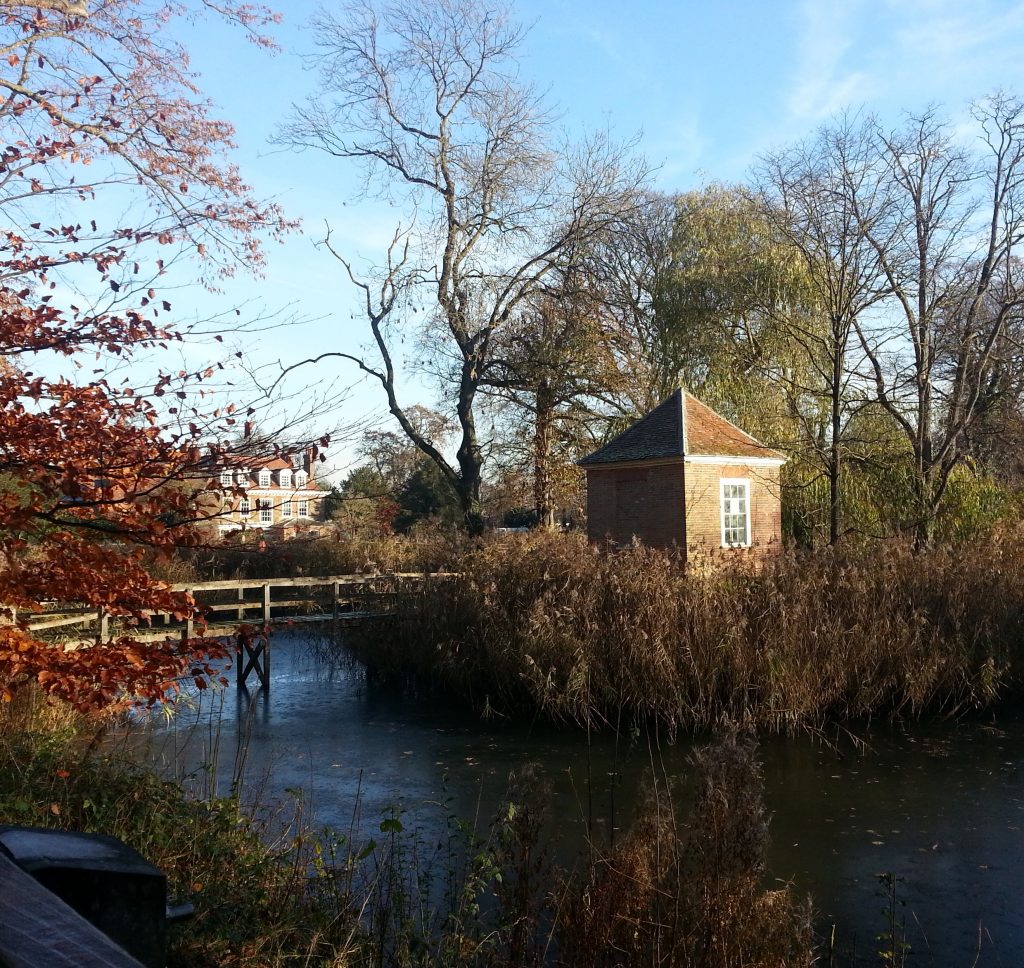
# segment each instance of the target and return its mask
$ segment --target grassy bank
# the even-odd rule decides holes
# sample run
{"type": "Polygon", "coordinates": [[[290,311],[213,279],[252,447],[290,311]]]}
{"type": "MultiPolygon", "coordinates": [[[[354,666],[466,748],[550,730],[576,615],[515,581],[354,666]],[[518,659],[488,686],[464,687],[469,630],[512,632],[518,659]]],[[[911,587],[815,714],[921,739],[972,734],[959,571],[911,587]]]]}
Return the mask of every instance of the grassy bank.
{"type": "Polygon", "coordinates": [[[784,730],[828,720],[955,710],[988,705],[1021,685],[1021,638],[1024,631],[1024,537],[1005,533],[969,547],[939,547],[917,554],[903,544],[880,544],[840,552],[779,556],[758,572],[726,567],[701,576],[688,576],[671,556],[642,547],[607,555],[574,536],[542,535],[478,547],[455,563],[461,577],[435,583],[412,600],[400,626],[366,632],[357,645],[376,668],[397,676],[413,676],[440,684],[482,711],[580,721],[656,720],[672,728],[696,730],[726,719],[763,729],[784,730]]]}
{"type": "Polygon", "coordinates": [[[319,894],[317,881],[308,877],[317,842],[296,816],[270,825],[252,820],[233,798],[198,799],[123,756],[103,755],[92,748],[101,726],[22,691],[13,707],[0,707],[0,822],[111,834],[131,845],[167,873],[169,897],[194,902],[197,915],[173,930],[168,966],[274,966],[290,964],[346,964],[354,948],[354,916],[319,894]]]}
{"type": "Polygon", "coordinates": [[[654,965],[768,968],[798,968],[814,961],[810,906],[798,903],[790,889],[764,890],[767,829],[760,774],[752,744],[731,734],[694,756],[698,792],[689,812],[676,810],[666,789],[651,797],[613,849],[602,854],[594,847],[574,871],[558,869],[540,835],[547,796],[528,772],[512,780],[507,801],[489,826],[479,831],[452,816],[447,840],[425,842],[403,829],[399,816],[382,819],[378,841],[356,846],[329,832],[312,833],[298,824],[284,830],[254,823],[233,799],[195,799],[136,764],[96,752],[88,741],[92,726],[50,705],[0,711],[0,822],[109,833],[125,840],[168,873],[172,897],[192,899],[197,917],[174,929],[169,965],[184,968],[212,966],[299,966],[517,968],[654,965]]]}

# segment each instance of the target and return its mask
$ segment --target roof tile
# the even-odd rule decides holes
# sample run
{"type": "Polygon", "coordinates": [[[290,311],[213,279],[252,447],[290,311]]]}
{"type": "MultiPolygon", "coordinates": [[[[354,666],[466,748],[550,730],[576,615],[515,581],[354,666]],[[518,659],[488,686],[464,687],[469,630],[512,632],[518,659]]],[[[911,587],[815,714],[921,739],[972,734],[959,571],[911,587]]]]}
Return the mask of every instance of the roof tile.
{"type": "Polygon", "coordinates": [[[600,448],[578,462],[583,466],[694,456],[712,456],[784,459],[783,455],[765,446],[685,391],[678,389],[666,400],[644,417],[600,448]],[[682,409],[685,400],[685,417],[682,409]]]}

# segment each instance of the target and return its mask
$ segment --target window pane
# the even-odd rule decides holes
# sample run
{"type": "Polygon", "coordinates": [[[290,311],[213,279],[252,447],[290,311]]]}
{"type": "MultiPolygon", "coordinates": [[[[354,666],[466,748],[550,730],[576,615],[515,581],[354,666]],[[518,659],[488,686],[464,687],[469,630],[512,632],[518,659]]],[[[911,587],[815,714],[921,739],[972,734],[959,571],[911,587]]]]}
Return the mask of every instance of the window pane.
{"type": "Polygon", "coordinates": [[[749,546],[748,520],[748,485],[744,482],[723,482],[721,486],[722,516],[722,541],[724,546],[749,546]]]}

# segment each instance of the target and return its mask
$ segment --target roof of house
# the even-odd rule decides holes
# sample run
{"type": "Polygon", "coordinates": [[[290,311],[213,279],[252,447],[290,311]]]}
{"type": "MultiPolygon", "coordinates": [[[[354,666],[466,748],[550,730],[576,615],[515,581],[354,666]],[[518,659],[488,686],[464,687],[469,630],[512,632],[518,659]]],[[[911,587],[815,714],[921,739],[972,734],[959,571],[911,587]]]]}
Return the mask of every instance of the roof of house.
{"type": "Polygon", "coordinates": [[[670,397],[645,416],[596,451],[578,462],[584,466],[698,456],[785,460],[783,455],[765,446],[682,389],[677,389],[670,397]]]}

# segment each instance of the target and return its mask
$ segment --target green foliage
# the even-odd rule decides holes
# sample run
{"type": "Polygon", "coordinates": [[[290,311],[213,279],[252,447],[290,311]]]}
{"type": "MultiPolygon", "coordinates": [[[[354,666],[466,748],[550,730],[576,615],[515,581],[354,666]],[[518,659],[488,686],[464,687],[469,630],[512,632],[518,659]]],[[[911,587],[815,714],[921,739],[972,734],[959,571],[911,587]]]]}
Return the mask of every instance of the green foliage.
{"type": "Polygon", "coordinates": [[[960,545],[977,540],[986,540],[1002,523],[1019,521],[1022,508],[1021,494],[1011,491],[973,464],[962,464],[952,472],[937,518],[936,537],[939,541],[960,545]]]}
{"type": "Polygon", "coordinates": [[[779,373],[792,370],[800,361],[800,352],[791,342],[790,323],[798,316],[806,326],[809,298],[800,255],[778,233],[756,203],[743,189],[714,186],[680,196],[670,250],[670,263],[659,279],[655,300],[659,345],[654,349],[667,380],[662,397],[681,382],[709,404],[770,442],[794,436],[777,424],[787,419],[787,406],[779,373]]]}
{"type": "Polygon", "coordinates": [[[508,528],[527,528],[534,527],[537,523],[537,514],[534,508],[519,507],[510,509],[503,514],[502,521],[502,526],[508,528]]]}
{"type": "Polygon", "coordinates": [[[460,519],[462,515],[457,495],[436,464],[428,460],[421,460],[416,468],[395,497],[399,508],[394,520],[394,528],[401,533],[407,533],[415,524],[427,520],[433,520],[448,526],[454,526],[460,519]]]}
{"type": "Polygon", "coordinates": [[[391,490],[388,481],[382,473],[369,465],[362,465],[355,468],[350,472],[342,483],[339,494],[344,498],[378,498],[390,494],[391,490]]]}

